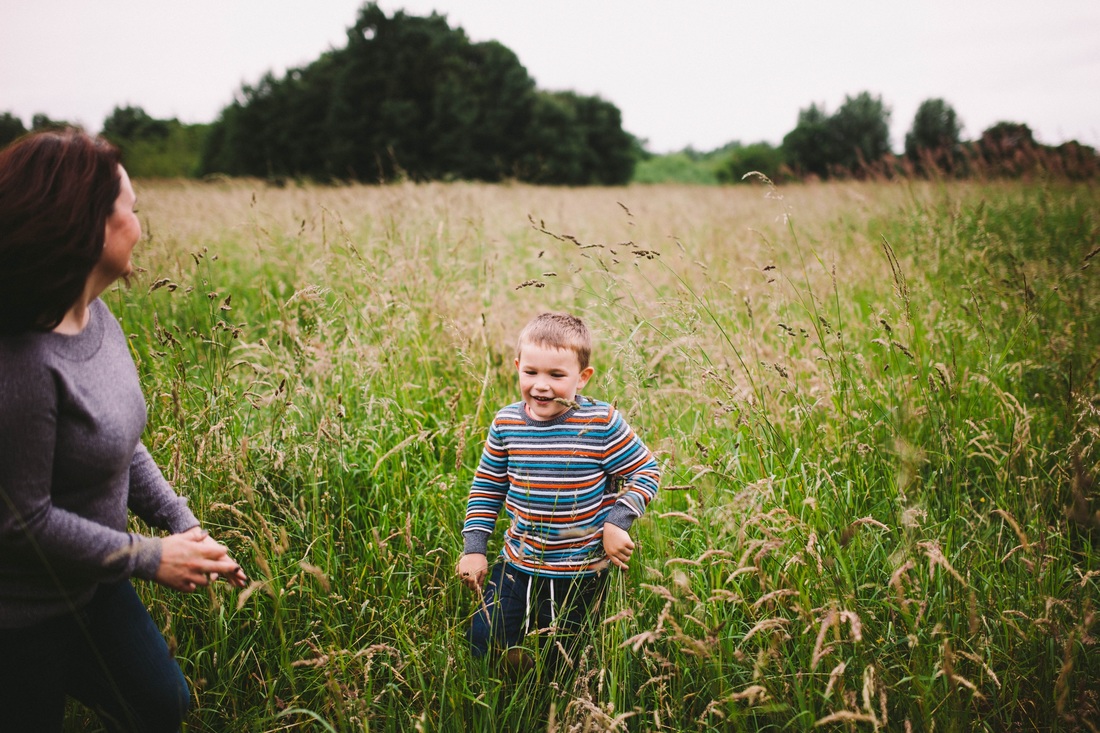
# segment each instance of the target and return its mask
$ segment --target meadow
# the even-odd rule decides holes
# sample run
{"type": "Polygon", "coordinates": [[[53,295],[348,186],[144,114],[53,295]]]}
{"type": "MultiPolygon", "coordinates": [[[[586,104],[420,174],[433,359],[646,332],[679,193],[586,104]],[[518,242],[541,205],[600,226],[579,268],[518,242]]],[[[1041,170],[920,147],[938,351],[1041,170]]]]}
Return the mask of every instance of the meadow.
{"type": "Polygon", "coordinates": [[[214,536],[229,545],[253,582],[242,592],[221,584],[187,597],[143,583],[140,590],[175,650],[194,693],[188,731],[1097,730],[1100,726],[1100,495],[1096,470],[1100,436],[1100,194],[1094,186],[1055,182],[842,182],[818,185],[577,189],[451,184],[334,187],[138,180],[145,237],[134,258],[141,272],[104,296],[130,338],[150,408],[145,444],[214,536]],[[455,578],[467,490],[493,413],[517,398],[513,336],[529,317],[544,309],[568,309],[586,318],[596,334],[595,376],[585,393],[613,402],[657,454],[663,469],[662,490],[632,532],[639,545],[628,572],[616,574],[591,643],[561,679],[509,675],[493,664],[469,660],[463,636],[476,599],[455,578]]]}

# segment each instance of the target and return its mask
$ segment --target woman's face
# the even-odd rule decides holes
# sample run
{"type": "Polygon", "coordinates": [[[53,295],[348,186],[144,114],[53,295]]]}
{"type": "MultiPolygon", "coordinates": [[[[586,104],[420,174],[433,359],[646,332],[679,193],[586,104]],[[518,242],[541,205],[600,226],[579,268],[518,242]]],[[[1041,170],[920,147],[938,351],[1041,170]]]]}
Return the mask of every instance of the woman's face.
{"type": "Polygon", "coordinates": [[[112,282],[120,277],[127,277],[132,271],[131,254],[142,233],[141,226],[135,211],[136,197],[130,180],[126,170],[119,165],[119,170],[121,178],[119,195],[115,202],[114,209],[107,221],[103,251],[95,269],[106,279],[112,282]]]}

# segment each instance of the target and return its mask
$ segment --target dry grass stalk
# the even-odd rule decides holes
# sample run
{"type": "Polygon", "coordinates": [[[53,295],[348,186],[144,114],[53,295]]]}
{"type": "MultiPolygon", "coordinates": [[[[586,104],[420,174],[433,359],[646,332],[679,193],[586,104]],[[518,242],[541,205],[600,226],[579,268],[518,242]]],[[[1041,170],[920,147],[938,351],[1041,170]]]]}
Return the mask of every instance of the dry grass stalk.
{"type": "Polygon", "coordinates": [[[964,657],[978,664],[1000,690],[1001,684],[996,674],[986,661],[976,654],[964,651],[958,651],[959,655],[964,657]]]}
{"type": "Polygon", "coordinates": [[[823,698],[829,698],[838,681],[842,683],[844,673],[847,667],[846,662],[840,662],[831,670],[828,683],[823,694],[823,698]]]}
{"type": "Polygon", "coordinates": [[[1002,517],[1011,527],[1019,540],[1021,547],[1026,551],[1030,551],[1030,544],[1026,536],[1018,523],[1012,515],[1006,510],[998,508],[990,512],[994,515],[1002,517]]]}
{"type": "Polygon", "coordinates": [[[937,541],[933,540],[918,542],[917,546],[922,549],[929,560],[929,577],[934,578],[935,567],[941,567],[955,578],[959,582],[966,587],[966,582],[963,578],[953,567],[943,554],[937,541]]]}
{"type": "Polygon", "coordinates": [[[825,645],[825,639],[830,628],[835,626],[839,629],[840,624],[846,621],[849,623],[851,640],[857,642],[862,640],[862,626],[858,615],[850,611],[838,611],[834,609],[830,609],[823,618],[815,642],[811,659],[811,670],[815,670],[822,659],[834,650],[832,645],[825,645]]]}
{"type": "Polygon", "coordinates": [[[768,618],[760,621],[751,628],[742,639],[742,644],[744,644],[756,634],[770,631],[782,631],[791,623],[790,620],[782,618],[768,618]]]}
{"type": "Polygon", "coordinates": [[[839,711],[821,718],[814,723],[814,727],[819,727],[835,723],[869,723],[876,731],[879,727],[879,723],[877,718],[872,714],[849,711],[839,711]]]}
{"type": "Polygon", "coordinates": [[[758,609],[764,605],[771,604],[775,599],[786,597],[799,595],[798,591],[790,589],[782,588],[770,592],[762,596],[752,604],[752,609],[758,609]]]}

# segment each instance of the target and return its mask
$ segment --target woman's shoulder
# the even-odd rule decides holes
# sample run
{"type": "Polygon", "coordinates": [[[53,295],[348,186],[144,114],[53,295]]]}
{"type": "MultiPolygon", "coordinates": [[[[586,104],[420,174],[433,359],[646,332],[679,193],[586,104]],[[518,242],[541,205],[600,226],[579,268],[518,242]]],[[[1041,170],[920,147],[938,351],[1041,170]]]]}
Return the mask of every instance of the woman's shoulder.
{"type": "Polygon", "coordinates": [[[0,370],[6,372],[22,370],[41,363],[46,360],[50,352],[48,344],[48,333],[35,331],[16,335],[0,336],[0,370]]]}
{"type": "Polygon", "coordinates": [[[53,384],[56,356],[48,343],[47,334],[34,332],[13,336],[0,337],[0,393],[4,402],[21,397],[36,395],[53,384]]]}
{"type": "Polygon", "coordinates": [[[64,364],[72,362],[83,362],[98,354],[105,338],[124,338],[119,324],[106,304],[97,298],[89,305],[90,317],[84,329],[76,334],[61,334],[51,331],[32,331],[17,335],[0,337],[0,371],[8,373],[39,369],[49,370],[53,368],[65,369],[64,364]]]}

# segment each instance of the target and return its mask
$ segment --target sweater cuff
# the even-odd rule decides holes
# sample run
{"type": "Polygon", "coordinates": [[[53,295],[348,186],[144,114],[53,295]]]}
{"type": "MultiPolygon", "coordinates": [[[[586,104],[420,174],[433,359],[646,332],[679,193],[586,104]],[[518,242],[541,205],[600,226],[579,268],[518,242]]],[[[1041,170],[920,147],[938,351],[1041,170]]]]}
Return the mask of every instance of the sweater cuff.
{"type": "Polygon", "coordinates": [[[201,524],[197,518],[186,505],[182,505],[177,513],[168,519],[168,530],[170,534],[178,534],[184,532],[201,524]]]}
{"type": "Polygon", "coordinates": [[[463,533],[464,545],[463,550],[465,554],[487,554],[487,550],[489,533],[475,530],[471,530],[463,533]]]}
{"type": "Polygon", "coordinates": [[[146,580],[153,580],[160,565],[162,551],[162,547],[160,538],[142,536],[135,534],[131,534],[134,555],[133,576],[146,580]]]}
{"type": "Polygon", "coordinates": [[[628,507],[620,503],[618,503],[613,506],[604,522],[610,523],[628,532],[637,516],[632,513],[628,507]]]}

